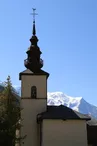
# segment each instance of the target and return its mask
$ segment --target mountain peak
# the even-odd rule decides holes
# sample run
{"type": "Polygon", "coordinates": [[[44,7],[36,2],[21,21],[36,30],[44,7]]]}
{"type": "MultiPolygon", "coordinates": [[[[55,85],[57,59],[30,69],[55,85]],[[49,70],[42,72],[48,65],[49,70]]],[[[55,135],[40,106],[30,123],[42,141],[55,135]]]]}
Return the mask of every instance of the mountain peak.
{"type": "MultiPolygon", "coordinates": [[[[68,95],[63,93],[63,92],[58,91],[56,92],[48,92],[47,95],[47,105],[53,105],[57,106],[62,105],[66,106],[72,109],[84,114],[88,114],[96,118],[97,118],[97,107],[93,105],[92,105],[86,101],[81,97],[76,97],[68,96],[68,95]]],[[[18,95],[21,96],[21,87],[19,86],[13,86],[17,92],[18,95]]],[[[2,85],[0,86],[1,88],[2,86],[2,85]]]]}
{"type": "Polygon", "coordinates": [[[72,97],[67,95],[62,92],[48,92],[47,96],[48,94],[48,102],[47,100],[49,106],[50,105],[61,105],[61,104],[71,108],[77,111],[79,111],[78,108],[82,99],[82,97],[72,97]]]}

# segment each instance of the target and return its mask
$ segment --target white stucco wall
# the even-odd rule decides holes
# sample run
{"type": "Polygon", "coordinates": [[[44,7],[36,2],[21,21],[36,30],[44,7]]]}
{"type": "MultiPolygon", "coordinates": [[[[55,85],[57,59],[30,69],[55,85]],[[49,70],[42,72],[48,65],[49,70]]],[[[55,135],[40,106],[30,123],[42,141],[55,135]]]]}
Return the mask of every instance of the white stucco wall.
{"type": "Polygon", "coordinates": [[[21,129],[21,136],[27,135],[27,136],[24,140],[24,144],[21,145],[24,146],[38,146],[40,145],[40,141],[39,139],[40,135],[39,128],[39,124],[37,124],[37,114],[42,112],[46,110],[46,101],[47,103],[46,99],[22,99],[21,102],[21,107],[25,108],[21,111],[21,115],[22,119],[25,119],[22,122],[23,127],[21,129]]]}
{"type": "Polygon", "coordinates": [[[43,133],[42,138],[42,146],[87,146],[87,134],[86,125],[86,121],[78,120],[65,120],[67,121],[59,120],[43,120],[42,133],[43,133]]]}
{"type": "Polygon", "coordinates": [[[31,88],[32,86],[36,86],[37,88],[37,98],[46,98],[47,96],[47,82],[46,75],[38,75],[40,76],[36,75],[22,75],[21,80],[21,87],[22,91],[21,92],[21,96],[24,98],[30,98],[31,96],[31,88]]]}

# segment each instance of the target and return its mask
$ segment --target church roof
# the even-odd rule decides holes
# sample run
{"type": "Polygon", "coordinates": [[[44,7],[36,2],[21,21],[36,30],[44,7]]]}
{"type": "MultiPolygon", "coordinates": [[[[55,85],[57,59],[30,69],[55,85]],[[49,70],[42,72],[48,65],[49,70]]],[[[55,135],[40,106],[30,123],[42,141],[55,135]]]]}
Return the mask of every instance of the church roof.
{"type": "Polygon", "coordinates": [[[21,80],[21,75],[46,75],[48,79],[49,76],[49,73],[46,72],[42,70],[41,69],[39,73],[33,73],[31,70],[27,69],[22,72],[20,72],[19,76],[19,80],[21,80]]]}
{"type": "Polygon", "coordinates": [[[95,143],[97,146],[97,120],[93,118],[90,119],[92,120],[87,121],[87,132],[88,144],[91,144],[95,143]]]}
{"type": "Polygon", "coordinates": [[[37,120],[39,121],[45,119],[57,119],[68,120],[72,119],[70,120],[90,120],[91,118],[87,115],[82,114],[67,107],[62,105],[58,106],[47,106],[47,111],[43,112],[39,114],[38,114],[37,118],[39,118],[37,120]]]}
{"type": "Polygon", "coordinates": [[[91,117],[91,120],[87,121],[87,124],[90,126],[97,126],[97,119],[91,117]]]}

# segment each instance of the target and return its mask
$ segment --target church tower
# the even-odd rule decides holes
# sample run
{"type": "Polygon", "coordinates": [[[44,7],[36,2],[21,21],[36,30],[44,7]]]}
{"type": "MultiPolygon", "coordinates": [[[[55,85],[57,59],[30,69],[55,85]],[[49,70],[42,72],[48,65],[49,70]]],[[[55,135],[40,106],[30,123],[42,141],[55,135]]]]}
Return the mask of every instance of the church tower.
{"type": "Polygon", "coordinates": [[[27,135],[26,139],[23,141],[25,142],[20,145],[27,146],[39,146],[40,144],[40,128],[38,124],[37,123],[37,117],[38,113],[40,113],[46,111],[47,103],[47,78],[49,77],[49,73],[46,72],[42,70],[43,65],[43,61],[40,57],[42,53],[40,50],[40,48],[38,46],[38,39],[36,35],[35,20],[35,9],[33,9],[33,27],[32,36],[30,39],[31,44],[26,53],[27,53],[27,59],[23,61],[26,68],[27,69],[19,74],[19,78],[21,81],[21,106],[23,109],[21,112],[22,123],[23,127],[21,129],[21,136],[27,135]]]}

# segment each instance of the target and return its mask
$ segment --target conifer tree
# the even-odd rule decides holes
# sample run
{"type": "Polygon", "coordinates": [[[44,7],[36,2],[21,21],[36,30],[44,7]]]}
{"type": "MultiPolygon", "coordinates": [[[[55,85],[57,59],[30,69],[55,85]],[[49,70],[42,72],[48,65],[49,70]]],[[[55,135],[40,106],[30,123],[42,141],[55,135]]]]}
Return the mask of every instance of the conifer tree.
{"type": "Polygon", "coordinates": [[[15,145],[16,137],[16,131],[17,127],[19,129],[21,126],[19,122],[20,118],[20,100],[19,100],[17,95],[15,94],[14,89],[12,86],[11,79],[10,81],[10,76],[8,76],[7,81],[5,83],[5,87],[3,91],[1,92],[0,93],[0,135],[5,137],[3,137],[4,139],[4,143],[5,141],[7,142],[4,146],[7,144],[7,146],[13,146],[15,145]]]}

